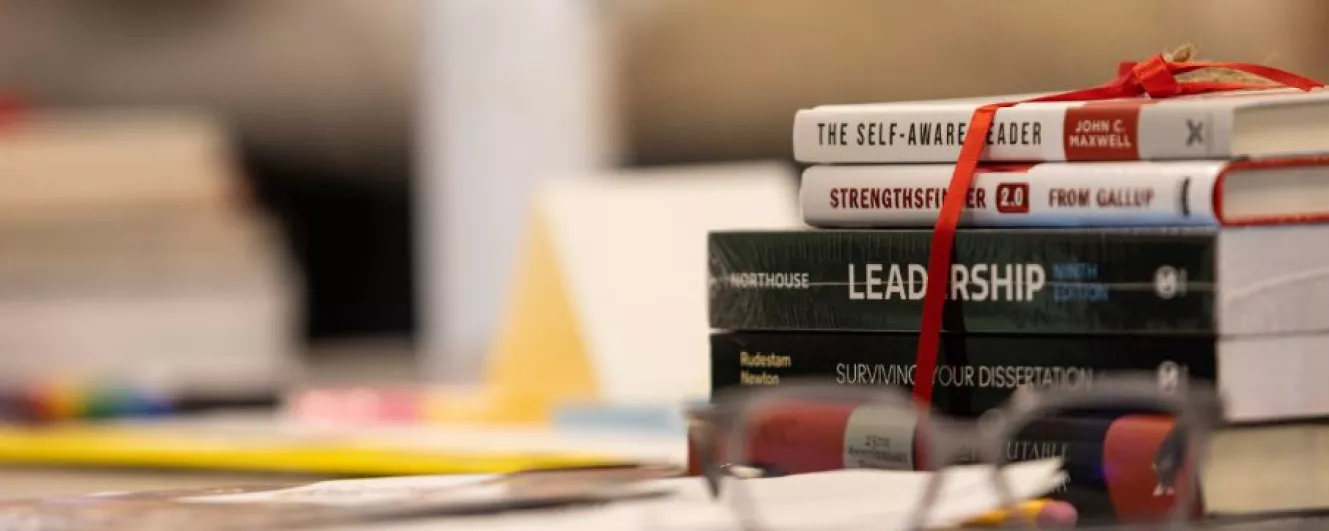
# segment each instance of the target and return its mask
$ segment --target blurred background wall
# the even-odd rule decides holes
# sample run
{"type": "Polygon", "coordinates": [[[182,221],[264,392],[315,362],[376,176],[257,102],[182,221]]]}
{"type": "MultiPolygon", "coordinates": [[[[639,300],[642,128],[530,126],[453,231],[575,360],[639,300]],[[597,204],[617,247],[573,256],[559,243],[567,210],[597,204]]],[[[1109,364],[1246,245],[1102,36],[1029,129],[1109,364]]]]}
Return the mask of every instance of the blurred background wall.
{"type": "MultiPolygon", "coordinates": [[[[309,338],[416,333],[411,181],[416,178],[414,136],[417,126],[424,0],[0,0],[0,87],[40,105],[192,104],[221,111],[240,139],[248,172],[266,205],[281,217],[287,239],[306,275],[309,338]]],[[[617,94],[614,102],[626,164],[656,164],[789,157],[789,125],[796,108],[820,103],[942,97],[1071,88],[1109,78],[1118,59],[1143,57],[1192,40],[1208,58],[1262,62],[1329,79],[1329,4],[1318,0],[1212,0],[1068,2],[1054,0],[894,2],[875,0],[601,0],[617,94]]]]}
{"type": "Polygon", "coordinates": [[[242,145],[245,165],[261,199],[281,217],[289,244],[305,270],[308,305],[307,333],[312,336],[404,334],[413,327],[408,183],[411,175],[419,25],[415,0],[368,2],[353,0],[130,0],[109,2],[81,0],[0,0],[0,91],[13,91],[36,106],[200,106],[220,112],[242,145]]]}
{"type": "Polygon", "coordinates": [[[622,35],[622,78],[626,84],[625,110],[637,162],[648,163],[783,155],[788,153],[793,110],[820,103],[954,97],[1074,88],[1110,79],[1119,60],[1144,57],[1192,40],[1207,57],[1223,60],[1265,62],[1320,78],[1329,73],[1329,4],[1312,0],[1243,1],[1219,0],[1060,2],[1053,0],[1017,0],[1004,2],[831,0],[769,0],[757,5],[739,0],[655,0],[639,4],[622,35]]]}

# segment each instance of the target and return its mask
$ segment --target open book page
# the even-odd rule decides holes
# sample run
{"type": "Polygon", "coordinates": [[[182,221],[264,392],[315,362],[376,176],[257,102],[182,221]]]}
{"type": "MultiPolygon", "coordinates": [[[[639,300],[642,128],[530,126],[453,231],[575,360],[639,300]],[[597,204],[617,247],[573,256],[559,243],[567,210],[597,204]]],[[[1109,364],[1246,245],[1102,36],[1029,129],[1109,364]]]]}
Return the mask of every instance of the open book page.
{"type": "Polygon", "coordinates": [[[504,494],[503,485],[492,480],[503,476],[495,474],[474,475],[436,475],[326,481],[286,488],[199,496],[180,498],[182,502],[223,504],[250,503],[304,503],[350,507],[408,500],[443,493],[454,499],[464,497],[468,499],[498,498],[504,494]]]}
{"type": "MultiPolygon", "coordinates": [[[[412,531],[429,529],[494,530],[539,528],[552,531],[709,530],[722,531],[739,530],[731,499],[712,500],[701,478],[670,476],[667,468],[627,467],[612,469],[559,470],[500,475],[428,476],[333,481],[289,486],[219,488],[196,491],[124,493],[77,498],[0,501],[0,528],[71,531],[99,529],[198,531],[278,528],[302,526],[314,529],[412,531]]],[[[775,530],[862,528],[868,523],[873,530],[904,529],[933,474],[925,472],[854,469],[745,481],[746,491],[758,505],[762,521],[775,530]]],[[[941,494],[927,519],[929,525],[948,526],[1001,506],[988,465],[971,465],[946,469],[941,494]]],[[[1054,490],[1064,480],[1059,458],[1013,464],[1002,471],[1015,499],[1028,499],[1054,490]]],[[[723,485],[724,496],[733,496],[733,482],[723,485]]]]}

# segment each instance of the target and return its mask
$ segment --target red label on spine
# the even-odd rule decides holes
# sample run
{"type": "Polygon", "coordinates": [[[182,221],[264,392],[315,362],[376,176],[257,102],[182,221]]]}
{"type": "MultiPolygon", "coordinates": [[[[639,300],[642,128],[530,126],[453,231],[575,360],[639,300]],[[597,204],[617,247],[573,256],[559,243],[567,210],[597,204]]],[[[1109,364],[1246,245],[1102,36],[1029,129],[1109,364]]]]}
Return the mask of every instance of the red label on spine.
{"type": "Polygon", "coordinates": [[[1088,161],[1139,160],[1138,135],[1139,114],[1144,101],[1114,101],[1106,104],[1077,106],[1068,108],[1064,116],[1063,143],[1065,159],[1069,161],[1088,161]]]}
{"type": "Polygon", "coordinates": [[[996,202],[996,211],[1003,214],[1024,214],[1029,212],[1029,184],[1024,182],[1012,182],[998,184],[995,191],[997,197],[996,202]]]}

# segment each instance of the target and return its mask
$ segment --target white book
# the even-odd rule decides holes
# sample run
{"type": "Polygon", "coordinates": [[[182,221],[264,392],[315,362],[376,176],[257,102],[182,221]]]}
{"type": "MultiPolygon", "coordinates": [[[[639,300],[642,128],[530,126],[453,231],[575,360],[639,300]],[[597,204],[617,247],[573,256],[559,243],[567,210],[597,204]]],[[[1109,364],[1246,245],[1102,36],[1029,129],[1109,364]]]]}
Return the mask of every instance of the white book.
{"type": "MultiPolygon", "coordinates": [[[[982,159],[993,161],[1070,161],[1227,158],[1320,152],[1329,150],[1329,90],[1300,91],[1280,89],[1257,91],[1238,91],[1163,99],[1136,98],[1081,102],[1023,103],[997,111],[982,159]]],[[[794,158],[805,163],[869,163],[954,162],[958,157],[973,112],[983,104],[1025,100],[1031,95],[888,103],[825,105],[797,111],[793,131],[794,158]]]]}
{"type": "MultiPolygon", "coordinates": [[[[1283,223],[1329,220],[1329,156],[1249,161],[1220,161],[1053,162],[1018,165],[993,165],[979,168],[965,198],[959,225],[980,227],[1141,226],[1157,225],[1200,226],[1283,223]]],[[[930,227],[935,223],[953,173],[954,165],[924,164],[818,165],[805,169],[799,193],[803,220],[814,227],[930,227]]]]}
{"type": "Polygon", "coordinates": [[[99,223],[83,222],[0,223],[0,305],[0,348],[13,355],[0,357],[0,384],[29,385],[51,380],[143,386],[166,393],[202,397],[262,396],[271,394],[288,384],[298,371],[302,288],[298,271],[282,246],[273,220],[250,213],[196,213],[148,211],[130,219],[109,219],[99,223]]]}

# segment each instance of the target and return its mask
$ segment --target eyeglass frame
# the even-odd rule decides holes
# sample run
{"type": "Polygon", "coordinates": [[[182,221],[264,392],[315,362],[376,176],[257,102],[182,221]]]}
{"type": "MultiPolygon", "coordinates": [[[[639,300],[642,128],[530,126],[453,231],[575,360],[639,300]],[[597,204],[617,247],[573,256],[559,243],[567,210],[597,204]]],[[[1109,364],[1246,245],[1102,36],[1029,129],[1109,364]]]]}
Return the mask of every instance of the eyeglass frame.
{"type": "MultiPolygon", "coordinates": [[[[1172,528],[1185,527],[1199,495],[1201,467],[1207,458],[1211,432],[1223,423],[1226,407],[1222,396],[1210,385],[1184,385],[1162,390],[1156,378],[1120,374],[1096,380],[1088,387],[1021,388],[1001,404],[976,419],[950,417],[919,404],[897,387],[877,387],[836,384],[823,379],[785,379],[777,386],[731,388],[716,393],[711,403],[689,409],[690,431],[704,480],[715,500],[721,497],[721,483],[727,478],[741,479],[735,485],[744,484],[736,470],[750,468],[744,463],[748,434],[745,427],[753,412],[783,401],[852,401],[864,406],[882,406],[914,414],[915,432],[925,434],[925,469],[934,473],[912,512],[910,529],[921,529],[944,485],[945,469],[970,456],[992,467],[991,481],[1008,510],[1018,504],[1000,470],[1010,463],[1004,449],[1032,421],[1060,411],[1102,408],[1124,408],[1135,407],[1172,416],[1175,423],[1155,456],[1180,460],[1170,471],[1160,470],[1159,488],[1178,489],[1176,473],[1182,471],[1188,458],[1191,466],[1167,519],[1172,528]],[[724,444],[725,464],[713,455],[716,440],[724,444]],[[1178,446],[1183,434],[1189,445],[1178,446]]],[[[728,496],[738,519],[746,531],[759,531],[770,528],[762,523],[749,492],[743,487],[732,489],[728,496]]],[[[1032,518],[1024,518],[1025,524],[1034,525],[1032,518]]]]}

